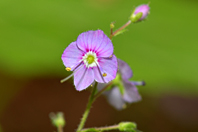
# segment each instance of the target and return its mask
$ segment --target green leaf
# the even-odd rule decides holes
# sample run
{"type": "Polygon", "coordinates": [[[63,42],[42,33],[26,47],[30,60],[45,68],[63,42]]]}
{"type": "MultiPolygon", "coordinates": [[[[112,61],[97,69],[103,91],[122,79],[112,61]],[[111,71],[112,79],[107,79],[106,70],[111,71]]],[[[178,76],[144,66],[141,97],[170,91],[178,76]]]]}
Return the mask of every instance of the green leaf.
{"type": "Polygon", "coordinates": [[[122,30],[118,32],[113,36],[116,36],[125,32],[126,31],[128,30],[126,29],[122,29],[122,30]]]}

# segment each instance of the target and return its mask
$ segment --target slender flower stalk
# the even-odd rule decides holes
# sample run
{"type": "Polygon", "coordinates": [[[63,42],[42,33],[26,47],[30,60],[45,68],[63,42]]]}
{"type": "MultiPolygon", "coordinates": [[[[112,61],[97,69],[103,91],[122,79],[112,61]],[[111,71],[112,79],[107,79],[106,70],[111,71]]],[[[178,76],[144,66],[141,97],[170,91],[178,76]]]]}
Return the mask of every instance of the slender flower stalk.
{"type": "MultiPolygon", "coordinates": [[[[113,126],[108,126],[104,127],[92,128],[99,131],[103,131],[116,130],[119,128],[119,125],[111,125],[113,126]]],[[[90,129],[88,128],[86,129],[82,129],[81,132],[85,132],[90,129]]]]}
{"type": "Polygon", "coordinates": [[[124,29],[131,24],[131,20],[128,21],[128,22],[114,32],[110,35],[110,39],[111,39],[119,32],[124,29]]]}
{"type": "Polygon", "coordinates": [[[82,129],[81,132],[100,132],[114,130],[118,130],[124,132],[141,132],[137,130],[137,126],[136,123],[132,122],[120,122],[119,124],[110,126],[103,127],[99,127],[91,128],[82,129]]]}
{"type": "Polygon", "coordinates": [[[94,97],[97,87],[98,83],[96,81],[94,88],[93,87],[92,92],[89,99],[86,109],[84,113],[81,121],[78,127],[77,132],[80,132],[81,130],[84,126],[89,113],[91,106],[94,101],[94,97]]]}
{"type": "Polygon", "coordinates": [[[60,124],[57,129],[58,129],[58,132],[63,132],[63,128],[60,124]]]}
{"type": "Polygon", "coordinates": [[[64,118],[64,114],[61,112],[59,112],[56,114],[52,112],[52,113],[49,114],[49,116],[51,119],[53,125],[57,127],[57,132],[63,132],[63,127],[65,126],[66,122],[64,118]]]}

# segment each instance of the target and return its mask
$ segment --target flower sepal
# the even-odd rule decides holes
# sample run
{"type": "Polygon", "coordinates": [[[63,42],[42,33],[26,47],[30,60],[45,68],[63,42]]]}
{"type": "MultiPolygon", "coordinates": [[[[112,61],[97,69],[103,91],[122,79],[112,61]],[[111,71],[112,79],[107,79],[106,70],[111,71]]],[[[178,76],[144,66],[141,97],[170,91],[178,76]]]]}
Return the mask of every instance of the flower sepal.
{"type": "Polygon", "coordinates": [[[64,127],[66,123],[64,118],[64,114],[61,112],[56,113],[58,114],[53,113],[49,113],[51,114],[49,115],[51,119],[53,125],[57,127],[62,126],[60,127],[64,127]]]}
{"type": "Polygon", "coordinates": [[[131,13],[133,14],[130,16],[130,18],[131,22],[135,23],[136,21],[137,23],[142,16],[143,14],[144,13],[140,12],[136,14],[131,13]]]}
{"type": "Polygon", "coordinates": [[[126,132],[136,132],[136,129],[137,125],[135,123],[131,122],[122,122],[118,124],[119,126],[119,131],[126,132]]]}

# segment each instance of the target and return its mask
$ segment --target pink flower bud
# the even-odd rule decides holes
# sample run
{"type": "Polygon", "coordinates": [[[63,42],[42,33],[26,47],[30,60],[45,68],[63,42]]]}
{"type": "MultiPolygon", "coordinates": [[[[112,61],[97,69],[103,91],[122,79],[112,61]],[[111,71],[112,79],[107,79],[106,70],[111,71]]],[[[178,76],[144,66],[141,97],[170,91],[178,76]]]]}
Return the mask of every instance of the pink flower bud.
{"type": "Polygon", "coordinates": [[[132,22],[135,22],[140,21],[146,18],[149,12],[150,8],[147,4],[142,4],[144,5],[141,5],[135,8],[135,9],[130,18],[132,22]]]}

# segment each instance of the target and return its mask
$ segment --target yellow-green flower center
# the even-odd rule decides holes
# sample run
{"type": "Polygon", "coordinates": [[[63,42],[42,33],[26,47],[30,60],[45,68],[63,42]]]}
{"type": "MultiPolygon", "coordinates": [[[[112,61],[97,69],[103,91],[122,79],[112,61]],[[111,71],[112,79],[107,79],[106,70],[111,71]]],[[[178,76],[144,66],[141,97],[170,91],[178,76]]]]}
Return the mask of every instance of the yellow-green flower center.
{"type": "Polygon", "coordinates": [[[94,56],[90,55],[88,55],[88,57],[86,59],[88,64],[92,64],[94,61],[94,56]]]}

